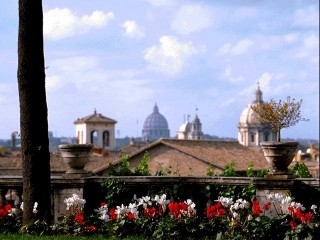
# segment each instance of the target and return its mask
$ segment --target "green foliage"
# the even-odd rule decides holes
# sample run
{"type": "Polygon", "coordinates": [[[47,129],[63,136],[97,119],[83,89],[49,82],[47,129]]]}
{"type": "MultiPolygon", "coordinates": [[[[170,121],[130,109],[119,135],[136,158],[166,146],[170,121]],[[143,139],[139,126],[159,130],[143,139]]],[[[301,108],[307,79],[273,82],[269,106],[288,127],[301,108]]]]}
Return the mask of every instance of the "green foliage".
{"type": "Polygon", "coordinates": [[[136,176],[146,176],[151,175],[150,170],[149,172],[149,167],[150,157],[148,152],[145,152],[143,156],[143,157],[139,163],[139,165],[135,168],[134,172],[136,176]]]}
{"type": "Polygon", "coordinates": [[[268,170],[266,169],[262,170],[257,171],[256,176],[257,177],[263,177],[268,174],[268,170]]]}
{"type": "Polygon", "coordinates": [[[107,200],[108,205],[114,206],[114,205],[118,204],[119,199],[125,200],[123,199],[123,195],[128,191],[128,189],[124,180],[122,180],[114,178],[110,178],[101,183],[101,188],[105,197],[106,202],[107,200]]]}
{"type": "Polygon", "coordinates": [[[266,169],[260,170],[256,172],[253,171],[253,166],[254,166],[252,162],[250,162],[246,170],[246,176],[249,177],[264,177],[268,172],[268,170],[266,169]]]}
{"type": "Polygon", "coordinates": [[[0,232],[3,233],[17,233],[21,226],[21,218],[19,217],[10,216],[6,215],[8,216],[2,217],[0,219],[0,232]]]}
{"type": "Polygon", "coordinates": [[[256,112],[258,121],[263,124],[271,126],[273,130],[277,133],[277,141],[281,142],[280,141],[280,133],[281,129],[296,125],[300,121],[306,121],[307,119],[301,117],[301,113],[300,109],[302,102],[302,100],[296,102],[294,98],[287,97],[287,101],[280,100],[277,103],[273,98],[268,102],[263,103],[251,106],[254,112],[256,112]]]}
{"type": "Polygon", "coordinates": [[[129,157],[127,154],[120,159],[119,164],[115,165],[110,163],[109,165],[110,175],[115,176],[129,176],[133,175],[133,174],[129,167],[129,157]]]}
{"type": "Polygon", "coordinates": [[[306,163],[300,162],[302,163],[297,162],[295,165],[289,168],[289,171],[297,177],[300,178],[312,178],[312,174],[309,172],[308,167],[304,164],[306,163]]]}
{"type": "Polygon", "coordinates": [[[20,232],[25,234],[38,235],[38,236],[51,234],[52,232],[51,224],[50,226],[46,221],[40,220],[38,220],[40,219],[29,222],[27,225],[25,225],[20,228],[20,232]]]}
{"type": "Polygon", "coordinates": [[[253,164],[254,163],[250,162],[246,170],[246,176],[249,177],[255,177],[255,175],[253,169],[253,164]]]}
{"type": "Polygon", "coordinates": [[[134,172],[130,169],[130,161],[129,163],[130,158],[128,155],[124,155],[120,160],[118,164],[109,164],[109,172],[111,176],[146,176],[151,175],[149,168],[150,157],[148,152],[145,152],[145,153],[139,163],[138,166],[135,167],[134,172]]]}
{"type": "Polygon", "coordinates": [[[214,168],[212,164],[209,164],[209,168],[208,166],[206,174],[208,176],[214,176],[214,168]]]}
{"type": "Polygon", "coordinates": [[[235,170],[235,164],[233,161],[229,163],[225,165],[225,166],[222,173],[221,172],[220,176],[228,177],[237,176],[237,174],[235,170]]]}

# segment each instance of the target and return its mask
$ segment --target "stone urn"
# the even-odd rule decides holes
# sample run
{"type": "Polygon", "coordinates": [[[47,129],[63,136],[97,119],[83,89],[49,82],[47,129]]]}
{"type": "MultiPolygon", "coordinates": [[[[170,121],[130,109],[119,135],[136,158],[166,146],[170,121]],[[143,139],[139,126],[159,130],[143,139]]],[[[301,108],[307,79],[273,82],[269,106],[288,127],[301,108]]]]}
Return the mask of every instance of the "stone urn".
{"type": "Polygon", "coordinates": [[[61,154],[61,156],[68,167],[66,174],[74,174],[83,175],[88,173],[84,168],[85,166],[88,162],[91,155],[91,151],[94,145],[90,144],[63,144],[58,146],[61,154]]]}
{"type": "Polygon", "coordinates": [[[262,142],[261,145],[264,155],[268,163],[270,164],[271,168],[267,177],[280,178],[294,178],[294,175],[293,175],[289,172],[288,167],[291,163],[295,157],[298,145],[298,142],[262,142]]]}

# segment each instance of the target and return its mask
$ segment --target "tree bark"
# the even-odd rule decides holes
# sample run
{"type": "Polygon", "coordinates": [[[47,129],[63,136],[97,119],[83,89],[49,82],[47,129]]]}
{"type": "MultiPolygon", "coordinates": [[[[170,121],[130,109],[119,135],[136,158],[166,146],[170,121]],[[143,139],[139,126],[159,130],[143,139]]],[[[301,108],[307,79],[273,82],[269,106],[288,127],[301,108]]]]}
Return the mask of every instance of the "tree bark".
{"type": "Polygon", "coordinates": [[[43,19],[42,0],[19,0],[19,21],[18,44],[18,70],[17,74],[18,80],[20,111],[20,125],[21,143],[22,165],[23,187],[23,200],[24,206],[22,224],[27,224],[34,219],[39,219],[49,221],[51,220],[50,169],[50,158],[48,132],[47,108],[45,84],[44,52],[43,39],[43,19]],[[38,214],[33,213],[33,208],[36,201],[38,204],[38,214]]]}

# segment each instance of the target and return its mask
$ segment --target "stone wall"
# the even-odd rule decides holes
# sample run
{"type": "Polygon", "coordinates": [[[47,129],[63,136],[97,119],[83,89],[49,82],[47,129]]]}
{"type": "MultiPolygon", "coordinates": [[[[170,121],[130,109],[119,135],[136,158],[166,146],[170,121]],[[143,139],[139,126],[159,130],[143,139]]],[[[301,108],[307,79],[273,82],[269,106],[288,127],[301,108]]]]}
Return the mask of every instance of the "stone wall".
{"type": "MultiPolygon", "coordinates": [[[[300,199],[304,201],[320,201],[319,195],[320,191],[319,178],[301,179],[282,179],[278,180],[262,178],[234,177],[168,177],[158,176],[124,177],[100,177],[94,176],[75,178],[71,178],[67,176],[54,176],[51,178],[52,208],[52,213],[55,221],[61,216],[67,214],[64,199],[71,197],[73,194],[77,194],[80,198],[84,198],[87,202],[85,206],[85,210],[91,211],[95,208],[99,207],[98,203],[102,197],[99,188],[100,184],[107,179],[119,179],[125,181],[128,186],[133,188],[136,187],[140,188],[154,186],[172,186],[178,184],[189,184],[194,187],[206,185],[241,186],[246,186],[251,183],[256,187],[257,199],[263,199],[268,193],[276,191],[285,193],[291,191],[300,199]]],[[[22,177],[16,176],[0,176],[0,188],[2,197],[10,189],[15,189],[22,199],[22,177]]]]}

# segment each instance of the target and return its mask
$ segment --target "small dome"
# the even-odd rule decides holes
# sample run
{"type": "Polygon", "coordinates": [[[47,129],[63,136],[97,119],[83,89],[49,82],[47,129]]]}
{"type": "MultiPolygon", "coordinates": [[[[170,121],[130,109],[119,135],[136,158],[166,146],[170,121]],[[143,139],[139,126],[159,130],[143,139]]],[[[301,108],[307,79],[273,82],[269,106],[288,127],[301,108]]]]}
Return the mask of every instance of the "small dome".
{"type": "Polygon", "coordinates": [[[179,131],[180,132],[189,133],[191,130],[191,123],[189,123],[188,121],[186,122],[180,126],[179,131]]]}
{"type": "Polygon", "coordinates": [[[252,106],[255,106],[259,104],[263,103],[262,96],[262,92],[260,89],[259,84],[255,93],[255,99],[243,110],[240,116],[240,119],[239,124],[242,125],[260,124],[261,123],[257,120],[257,116],[255,112],[253,111],[252,106]]]}
{"type": "Polygon", "coordinates": [[[168,129],[168,124],[166,119],[161,113],[160,115],[158,107],[155,103],[154,109],[153,107],[153,112],[147,117],[144,123],[143,127],[145,130],[150,129],[168,129]]]}
{"type": "Polygon", "coordinates": [[[260,124],[257,118],[256,114],[251,107],[257,104],[252,103],[250,104],[248,104],[248,105],[242,112],[240,116],[240,124],[249,124],[247,125],[256,124],[260,124]]]}

